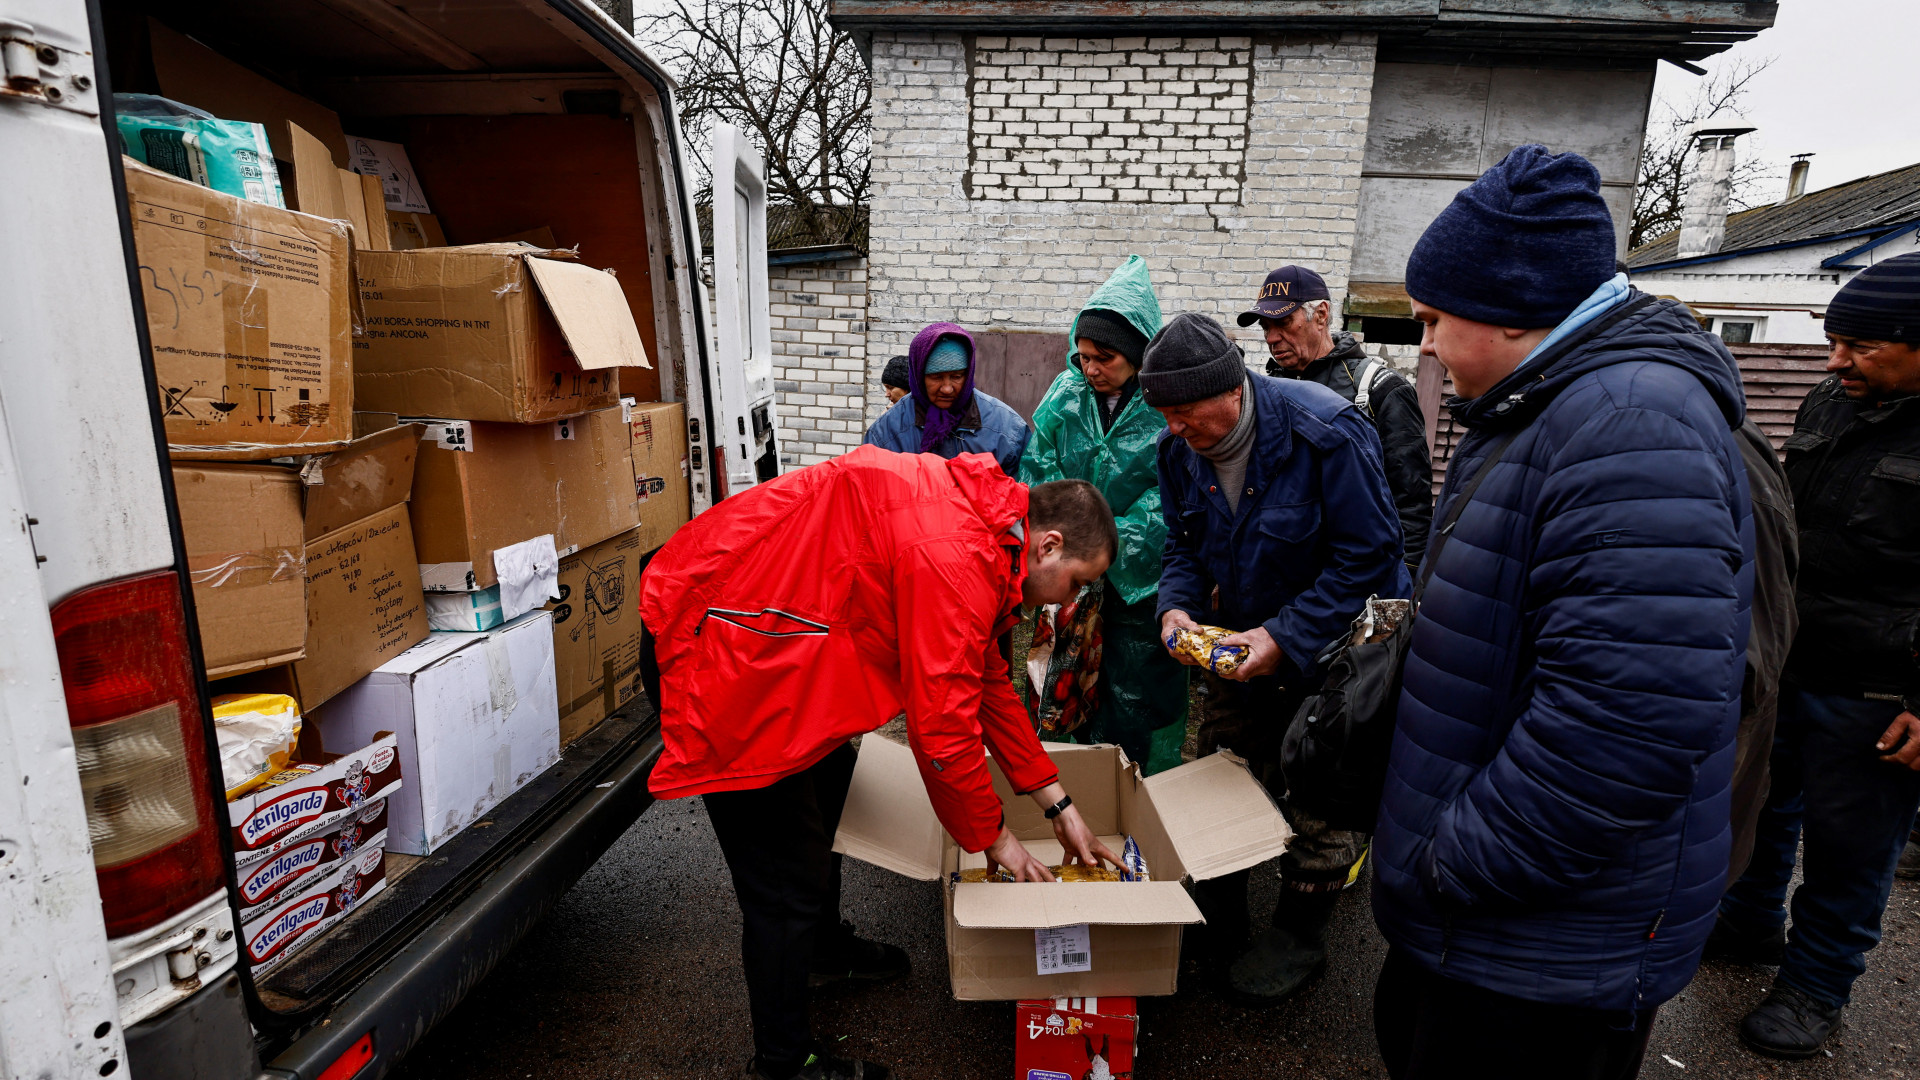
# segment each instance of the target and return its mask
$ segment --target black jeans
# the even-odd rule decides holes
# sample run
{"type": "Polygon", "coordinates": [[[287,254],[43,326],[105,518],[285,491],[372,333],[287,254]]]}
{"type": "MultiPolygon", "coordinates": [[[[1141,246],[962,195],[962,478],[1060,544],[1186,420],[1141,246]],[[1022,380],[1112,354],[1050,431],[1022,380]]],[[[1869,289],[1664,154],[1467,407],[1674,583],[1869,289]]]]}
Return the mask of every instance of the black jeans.
{"type": "Polygon", "coordinates": [[[839,928],[841,857],[830,852],[857,759],[853,747],[847,743],[808,769],[763,788],[706,794],[703,799],[730,871],[743,918],[742,953],[756,1052],[765,1070],[775,1075],[799,1065],[814,1048],[807,1010],[808,977],[815,943],[839,928]]]}
{"type": "Polygon", "coordinates": [[[1656,1010],[1611,1011],[1533,1002],[1476,987],[1429,972],[1398,949],[1390,948],[1374,994],[1374,1022],[1381,1055],[1393,1080],[1628,1080],[1639,1074],[1656,1010]]]}

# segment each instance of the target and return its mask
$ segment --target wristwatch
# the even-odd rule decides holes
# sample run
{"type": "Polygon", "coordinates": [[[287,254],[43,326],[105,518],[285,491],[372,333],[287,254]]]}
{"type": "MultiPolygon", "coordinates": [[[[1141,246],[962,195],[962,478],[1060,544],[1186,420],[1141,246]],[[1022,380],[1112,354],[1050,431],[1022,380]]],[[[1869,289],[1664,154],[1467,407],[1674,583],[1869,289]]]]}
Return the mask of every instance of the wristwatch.
{"type": "Polygon", "coordinates": [[[1066,809],[1072,805],[1072,800],[1070,795],[1064,797],[1057,803],[1045,810],[1044,814],[1047,820],[1054,820],[1066,809]]]}

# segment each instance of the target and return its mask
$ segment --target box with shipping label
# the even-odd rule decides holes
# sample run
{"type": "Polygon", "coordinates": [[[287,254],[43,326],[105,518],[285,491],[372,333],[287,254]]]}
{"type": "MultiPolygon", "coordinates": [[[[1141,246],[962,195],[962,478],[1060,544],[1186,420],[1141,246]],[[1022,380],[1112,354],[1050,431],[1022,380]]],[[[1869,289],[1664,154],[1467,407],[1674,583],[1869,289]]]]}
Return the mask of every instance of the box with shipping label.
{"type": "Polygon", "coordinates": [[[426,856],[556,762],[560,753],[551,614],[538,610],[492,631],[477,633],[438,633],[380,668],[330,702],[318,722],[327,741],[352,743],[377,731],[395,731],[408,782],[402,794],[390,801],[388,849],[407,854],[426,856]]]}
{"type": "Polygon", "coordinates": [[[307,542],[307,595],[308,621],[305,655],[293,665],[301,705],[310,711],[426,638],[429,632],[408,508],[403,504],[390,507],[307,542]]]}
{"type": "Polygon", "coordinates": [[[241,938],[247,960],[256,975],[269,970],[330,929],[350,912],[386,886],[384,850],[376,845],[363,849],[325,873],[293,887],[242,923],[241,938]]]}
{"type": "Polygon", "coordinates": [[[632,530],[562,559],[559,565],[559,601],[547,607],[552,613],[562,746],[569,745],[640,693],[639,662],[641,627],[637,606],[643,530],[632,530]]]}
{"type": "Polygon", "coordinates": [[[643,551],[656,549],[690,519],[690,505],[685,406],[681,403],[650,402],[627,405],[627,410],[633,450],[634,479],[639,506],[643,551]]]}
{"type": "Polygon", "coordinates": [[[1132,1076],[1139,1023],[1135,999],[1128,997],[1091,997],[1019,1001],[1015,1013],[1015,1080],[1102,1080],[1132,1076]]]}
{"type": "Polygon", "coordinates": [[[409,415],[520,423],[554,420],[617,405],[620,367],[651,367],[624,293],[612,275],[515,243],[363,253],[357,259],[360,293],[366,312],[365,334],[354,343],[357,407],[409,415]]]}
{"type": "Polygon", "coordinates": [[[428,591],[479,591],[499,582],[493,552],[550,533],[560,557],[632,529],[641,521],[634,489],[630,436],[619,406],[560,421],[529,425],[457,421],[424,421],[411,508],[423,584],[428,591]]]}
{"type": "Polygon", "coordinates": [[[296,472],[278,466],[179,462],[172,471],[207,674],[212,679],[291,661],[303,654],[307,621],[307,603],[303,577],[305,548],[300,513],[301,486],[296,472]]]}
{"type": "Polygon", "coordinates": [[[384,846],[387,823],[387,804],[385,799],[374,799],[358,811],[308,839],[296,842],[248,865],[237,873],[240,915],[243,922],[261,914],[291,887],[310,879],[316,881],[337,869],[340,862],[352,858],[356,852],[384,846]]]}
{"type": "MultiPolygon", "coordinates": [[[[910,747],[870,734],[863,742],[833,850],[913,878],[947,881],[945,908],[952,991],[959,1000],[1014,1000],[1050,997],[1155,996],[1175,993],[1182,927],[1205,921],[1182,883],[1210,879],[1259,864],[1284,852],[1291,831],[1270,797],[1237,757],[1220,752],[1148,778],[1116,746],[1043,743],[1084,821],[1117,856],[1131,836],[1144,859],[1151,880],[1060,883],[953,882],[956,873],[985,866],[983,855],[961,851],[936,818],[910,747]]],[[[1015,795],[996,764],[990,762],[995,789],[1003,803],[1006,826],[1047,866],[1064,862],[1050,824],[1031,798],[1015,795]]]]}
{"type": "Polygon", "coordinates": [[[396,738],[390,730],[370,734],[355,751],[325,757],[323,761],[296,765],[275,776],[264,786],[226,804],[235,864],[244,877],[244,868],[297,843],[326,832],[340,822],[359,813],[374,800],[387,799],[404,788],[396,738]]]}
{"type": "Polygon", "coordinates": [[[126,165],[129,205],[166,436],[173,458],[241,460],[318,452],[344,445],[350,437],[353,412],[350,243],[346,223],[245,201],[129,161],[126,165]]]}

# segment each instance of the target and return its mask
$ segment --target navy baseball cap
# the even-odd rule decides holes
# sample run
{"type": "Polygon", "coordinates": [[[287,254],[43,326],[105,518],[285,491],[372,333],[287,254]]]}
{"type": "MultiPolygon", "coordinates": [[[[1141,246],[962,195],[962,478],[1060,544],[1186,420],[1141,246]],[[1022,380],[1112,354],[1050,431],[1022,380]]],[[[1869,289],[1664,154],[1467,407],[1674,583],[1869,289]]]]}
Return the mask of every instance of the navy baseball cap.
{"type": "Polygon", "coordinates": [[[1315,272],[1305,267],[1289,265],[1274,270],[1267,275],[1259,295],[1252,308],[1240,314],[1236,320],[1240,327],[1250,326],[1262,318],[1284,319],[1303,303],[1331,299],[1323,278],[1315,272]]]}

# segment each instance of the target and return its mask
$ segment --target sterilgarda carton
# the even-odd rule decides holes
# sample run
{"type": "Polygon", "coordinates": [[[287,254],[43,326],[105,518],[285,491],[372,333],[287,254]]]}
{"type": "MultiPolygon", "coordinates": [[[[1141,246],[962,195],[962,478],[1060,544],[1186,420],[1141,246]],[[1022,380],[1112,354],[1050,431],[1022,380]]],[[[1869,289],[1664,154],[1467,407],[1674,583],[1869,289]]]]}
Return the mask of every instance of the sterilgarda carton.
{"type": "Polygon", "coordinates": [[[385,886],[384,849],[374,845],[337,864],[334,869],[284,892],[252,918],[243,920],[241,933],[244,952],[256,975],[266,971],[291,955],[298,947],[320,934],[385,886]]]}
{"type": "Polygon", "coordinates": [[[371,800],[388,798],[401,787],[401,770],[396,738],[392,732],[379,732],[370,743],[353,752],[331,757],[324,765],[302,765],[276,774],[265,786],[226,804],[235,864],[243,878],[249,865],[296,843],[310,839],[359,811],[371,800]]]}
{"type": "Polygon", "coordinates": [[[370,801],[356,813],[344,818],[328,829],[306,840],[297,841],[241,868],[237,874],[240,894],[240,916],[243,922],[261,913],[288,889],[316,874],[329,874],[343,861],[364,850],[384,847],[387,827],[387,801],[383,798],[370,801]]]}
{"type": "Polygon", "coordinates": [[[1015,1016],[1015,1080],[1111,1080],[1128,1077],[1133,1073],[1139,1021],[1134,997],[1090,997],[1018,1001],[1015,1016]]]}

